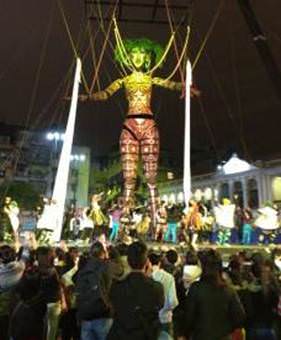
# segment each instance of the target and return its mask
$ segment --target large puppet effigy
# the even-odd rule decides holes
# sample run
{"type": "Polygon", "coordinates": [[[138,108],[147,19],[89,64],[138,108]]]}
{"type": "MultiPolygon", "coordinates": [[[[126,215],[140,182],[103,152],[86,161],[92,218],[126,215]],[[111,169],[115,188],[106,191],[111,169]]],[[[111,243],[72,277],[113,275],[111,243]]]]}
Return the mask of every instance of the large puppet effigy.
{"type": "MultiPolygon", "coordinates": [[[[92,101],[106,100],[120,89],[124,89],[128,105],[128,110],[126,118],[124,122],[119,142],[124,183],[123,196],[125,204],[130,205],[134,199],[134,193],[137,176],[137,166],[140,155],[143,165],[143,169],[148,188],[150,208],[153,219],[154,220],[156,209],[156,204],[158,195],[156,183],[160,144],[158,128],[151,109],[151,99],[153,86],[158,86],[175,91],[182,91],[184,87],[183,83],[170,80],[171,76],[165,79],[153,76],[154,72],[162,65],[174,39],[173,33],[165,50],[157,43],[147,38],[122,40],[117,28],[116,37],[115,59],[123,70],[130,71],[127,75],[114,81],[104,90],[86,95],[79,95],[81,101],[93,100],[92,101]]],[[[179,61],[180,62],[184,54],[184,50],[179,61]]],[[[192,89],[190,93],[197,93],[192,89]]]]}

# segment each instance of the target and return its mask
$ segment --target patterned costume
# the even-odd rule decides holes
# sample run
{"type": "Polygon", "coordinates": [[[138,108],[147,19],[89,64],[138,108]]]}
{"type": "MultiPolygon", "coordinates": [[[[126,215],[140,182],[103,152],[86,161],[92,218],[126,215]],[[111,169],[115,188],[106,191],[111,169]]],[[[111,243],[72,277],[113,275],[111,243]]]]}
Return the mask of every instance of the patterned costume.
{"type": "Polygon", "coordinates": [[[156,185],[156,180],[158,167],[159,149],[159,133],[150,106],[152,89],[153,85],[160,86],[173,90],[182,90],[182,84],[168,80],[161,79],[142,72],[134,71],[123,79],[119,79],[113,82],[109,87],[102,91],[92,94],[89,98],[93,100],[106,100],[118,90],[122,87],[125,89],[128,106],[128,113],[124,123],[120,138],[120,148],[124,181],[124,200],[126,205],[133,201],[134,192],[137,176],[137,165],[140,153],[143,163],[144,173],[148,186],[150,203],[153,219],[154,221],[156,210],[156,200],[158,196],[156,185]]]}

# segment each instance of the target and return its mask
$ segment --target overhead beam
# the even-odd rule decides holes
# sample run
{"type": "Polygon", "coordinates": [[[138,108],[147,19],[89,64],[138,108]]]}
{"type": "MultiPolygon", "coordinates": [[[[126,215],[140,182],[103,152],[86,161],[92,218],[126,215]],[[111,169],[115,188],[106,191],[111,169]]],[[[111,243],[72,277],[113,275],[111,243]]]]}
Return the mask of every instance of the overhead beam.
{"type": "MultiPolygon", "coordinates": [[[[152,8],[152,10],[155,6],[155,2],[154,4],[150,3],[139,3],[131,1],[129,2],[123,2],[122,0],[122,6],[124,7],[128,7],[147,8],[152,8]]],[[[106,1],[100,0],[102,1],[94,0],[85,0],[85,3],[86,5],[97,4],[108,6],[113,6],[117,3],[116,2],[112,1],[106,1]]],[[[189,6],[183,5],[170,5],[169,7],[170,9],[179,10],[185,10],[189,8],[189,6]]],[[[166,8],[165,5],[158,4],[157,9],[164,9],[166,8]]]]}
{"type": "MultiPolygon", "coordinates": [[[[135,18],[130,19],[126,18],[120,18],[122,19],[118,20],[119,22],[132,23],[140,23],[151,24],[168,25],[169,23],[168,21],[164,20],[159,20],[141,19],[135,18]]],[[[102,18],[95,16],[91,16],[90,15],[89,20],[100,21],[101,19],[102,18]]],[[[104,21],[107,22],[111,21],[112,19],[111,17],[107,17],[102,19],[104,21]]],[[[175,25],[178,23],[173,22],[173,25],[175,25]]]]}

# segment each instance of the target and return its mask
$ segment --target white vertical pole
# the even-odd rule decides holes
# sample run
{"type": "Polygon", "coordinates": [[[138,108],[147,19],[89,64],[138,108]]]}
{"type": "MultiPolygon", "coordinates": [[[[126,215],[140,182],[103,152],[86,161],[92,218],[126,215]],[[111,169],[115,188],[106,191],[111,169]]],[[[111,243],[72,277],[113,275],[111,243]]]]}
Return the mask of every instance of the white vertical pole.
{"type": "Polygon", "coordinates": [[[81,69],[81,60],[77,58],[76,68],[73,87],[71,103],[70,110],[65,133],[64,140],[60,157],[54,188],[52,198],[55,206],[54,213],[56,214],[54,230],[52,236],[53,242],[58,242],[61,237],[65,203],[67,191],[67,187],[70,164],[71,152],[73,143],[73,139],[75,124],[77,107],[78,99],[79,88],[81,69]]]}
{"type": "Polygon", "coordinates": [[[190,133],[190,87],[192,83],[192,70],[191,65],[189,61],[187,61],[186,69],[186,73],[185,106],[185,126],[184,149],[184,164],[183,179],[183,183],[184,199],[187,208],[190,199],[191,193],[191,174],[190,155],[191,145],[190,138],[191,140],[190,133]]]}

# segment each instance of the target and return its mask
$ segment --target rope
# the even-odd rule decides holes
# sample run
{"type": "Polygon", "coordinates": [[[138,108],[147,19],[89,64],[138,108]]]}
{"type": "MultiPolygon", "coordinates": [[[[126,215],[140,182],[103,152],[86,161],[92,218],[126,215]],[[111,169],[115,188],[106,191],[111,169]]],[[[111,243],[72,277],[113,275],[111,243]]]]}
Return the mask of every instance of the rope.
{"type": "MultiPolygon", "coordinates": [[[[60,0],[57,0],[57,3],[61,13],[62,17],[66,30],[67,34],[69,39],[76,59],[79,58],[79,55],[74,43],[68,23],[60,0]]],[[[83,70],[81,70],[81,79],[83,84],[85,88],[87,93],[89,94],[90,92],[83,70]]]]}
{"type": "MultiPolygon", "coordinates": [[[[43,43],[38,66],[36,72],[34,84],[32,91],[30,102],[27,115],[24,126],[27,128],[34,108],[35,102],[36,97],[38,89],[40,77],[43,65],[45,59],[48,42],[50,34],[53,21],[54,7],[52,5],[51,10],[50,17],[48,23],[45,37],[43,43]]],[[[21,153],[21,151],[27,139],[27,135],[25,134],[24,134],[21,141],[20,141],[18,149],[14,152],[16,152],[15,159],[15,168],[16,170],[17,166],[21,153]]]]}
{"type": "MultiPolygon", "coordinates": [[[[106,47],[109,39],[109,36],[111,29],[113,21],[113,19],[112,19],[109,24],[108,28],[102,48],[95,72],[92,83],[90,89],[90,93],[92,93],[95,83],[97,79],[99,70],[101,65],[102,59],[105,52],[106,47]]],[[[114,9],[113,12],[113,18],[117,7],[118,2],[117,1],[114,9]]]]}
{"type": "Polygon", "coordinates": [[[218,152],[216,144],[215,136],[213,132],[207,117],[203,103],[202,99],[199,95],[198,100],[200,108],[200,112],[202,116],[208,132],[209,132],[211,143],[216,154],[216,158],[218,159],[218,152]]]}
{"type": "MultiPolygon", "coordinates": [[[[106,35],[105,26],[104,24],[101,7],[100,1],[98,1],[97,5],[99,17],[99,19],[102,31],[104,35],[105,37],[106,35]]],[[[114,60],[113,64],[118,72],[122,77],[127,76],[128,73],[121,62],[120,67],[119,69],[117,62],[115,61],[114,60]]],[[[115,48],[113,44],[109,38],[108,42],[109,46],[114,54],[115,48]]],[[[118,0],[117,0],[117,4],[118,2],[118,0]]],[[[115,10],[116,12],[116,9],[115,10]]],[[[112,57],[111,58],[112,60],[112,57]]]]}
{"type": "MultiPolygon", "coordinates": [[[[169,0],[165,0],[165,4],[169,25],[171,32],[174,32],[173,27],[173,25],[169,8],[168,1],[169,0]]],[[[179,67],[178,67],[180,74],[182,84],[186,83],[185,82],[184,73],[181,67],[180,63],[177,64],[179,64],[179,67]]],[[[175,52],[178,62],[180,58],[178,49],[175,39],[173,42],[175,52]]]]}
{"type": "Polygon", "coordinates": [[[115,17],[113,17],[114,29],[115,37],[118,49],[120,50],[122,57],[122,59],[126,60],[127,64],[127,66],[132,72],[136,71],[136,70],[132,62],[131,61],[129,56],[127,52],[122,39],[120,33],[115,17]]]}
{"type": "MultiPolygon", "coordinates": [[[[97,67],[97,63],[95,51],[93,39],[92,37],[90,24],[88,22],[88,29],[90,44],[91,51],[93,64],[93,68],[96,69],[97,67]]],[[[98,91],[102,90],[101,89],[99,78],[98,77],[97,82],[98,91]]]]}
{"type": "MultiPolygon", "coordinates": [[[[119,29],[117,23],[115,16],[113,19],[114,25],[114,31],[117,45],[120,50],[123,59],[128,63],[128,67],[132,72],[137,71],[132,63],[124,45],[119,29]]],[[[144,73],[145,74],[150,74],[152,73],[162,64],[168,53],[174,40],[175,34],[175,32],[173,32],[165,49],[165,50],[157,64],[150,70],[144,73]]]]}
{"type": "Polygon", "coordinates": [[[174,41],[175,36],[175,32],[172,32],[172,34],[169,41],[163,54],[159,61],[152,69],[147,72],[146,73],[146,74],[150,74],[152,73],[157,69],[158,69],[161,64],[162,64],[166,57],[170,49],[172,44],[175,40],[174,41]]]}
{"type": "Polygon", "coordinates": [[[171,73],[165,80],[169,80],[175,75],[181,64],[186,54],[186,52],[189,40],[190,34],[190,26],[187,27],[187,32],[183,48],[180,56],[176,65],[174,69],[171,73]]]}
{"type": "Polygon", "coordinates": [[[214,16],[208,31],[207,32],[199,50],[195,59],[193,63],[192,68],[194,70],[199,60],[204,49],[211,34],[219,17],[221,13],[222,8],[224,3],[224,0],[221,0],[216,12],[214,16]]]}
{"type": "Polygon", "coordinates": [[[111,21],[108,28],[107,34],[105,38],[105,40],[103,44],[99,59],[97,65],[94,75],[92,83],[90,89],[90,93],[92,93],[95,83],[97,79],[99,70],[101,65],[102,59],[105,52],[106,46],[108,41],[111,28],[112,24],[112,21],[111,21]]]}

